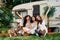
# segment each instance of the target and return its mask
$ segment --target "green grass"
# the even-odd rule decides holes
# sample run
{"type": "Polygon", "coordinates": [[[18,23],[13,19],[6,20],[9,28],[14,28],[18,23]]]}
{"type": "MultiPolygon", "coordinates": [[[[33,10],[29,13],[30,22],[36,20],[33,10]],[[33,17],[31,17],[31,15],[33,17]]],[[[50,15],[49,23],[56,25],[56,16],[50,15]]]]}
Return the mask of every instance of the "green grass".
{"type": "Polygon", "coordinates": [[[32,35],[27,37],[26,36],[22,36],[14,37],[0,37],[0,40],[60,40],[60,34],[56,34],[51,36],[48,35],[42,38],[37,36],[32,35]]]}

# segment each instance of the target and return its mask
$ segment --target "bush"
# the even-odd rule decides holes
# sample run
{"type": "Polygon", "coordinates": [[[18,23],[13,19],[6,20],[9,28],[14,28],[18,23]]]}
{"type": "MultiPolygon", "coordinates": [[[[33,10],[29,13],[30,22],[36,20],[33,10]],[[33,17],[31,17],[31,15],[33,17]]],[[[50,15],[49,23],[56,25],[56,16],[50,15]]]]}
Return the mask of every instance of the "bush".
{"type": "Polygon", "coordinates": [[[8,33],[6,32],[10,29],[8,28],[0,28],[0,33],[8,33]]]}
{"type": "Polygon", "coordinates": [[[0,7],[0,27],[3,28],[8,28],[9,27],[11,22],[12,22],[13,18],[13,14],[12,14],[11,10],[7,9],[9,8],[4,7],[0,7]]]}

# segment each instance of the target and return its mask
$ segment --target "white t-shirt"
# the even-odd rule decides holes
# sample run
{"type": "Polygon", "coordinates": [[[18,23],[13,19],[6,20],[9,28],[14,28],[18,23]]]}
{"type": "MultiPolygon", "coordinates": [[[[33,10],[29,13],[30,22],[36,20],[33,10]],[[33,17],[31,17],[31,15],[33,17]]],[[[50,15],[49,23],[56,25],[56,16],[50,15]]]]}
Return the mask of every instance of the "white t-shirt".
{"type": "Polygon", "coordinates": [[[31,29],[31,25],[28,23],[26,23],[25,28],[27,31],[31,29]]]}
{"type": "Polygon", "coordinates": [[[31,23],[30,27],[28,23],[26,23],[26,30],[30,30],[31,34],[34,34],[36,29],[37,29],[37,28],[34,23],[31,23]]]}
{"type": "Polygon", "coordinates": [[[38,26],[39,24],[39,28],[41,31],[45,30],[47,34],[48,30],[47,32],[47,27],[45,25],[45,21],[43,21],[41,25],[39,22],[38,26]]]}
{"type": "Polygon", "coordinates": [[[34,34],[36,29],[37,29],[37,27],[33,22],[32,25],[31,33],[34,34]]]}

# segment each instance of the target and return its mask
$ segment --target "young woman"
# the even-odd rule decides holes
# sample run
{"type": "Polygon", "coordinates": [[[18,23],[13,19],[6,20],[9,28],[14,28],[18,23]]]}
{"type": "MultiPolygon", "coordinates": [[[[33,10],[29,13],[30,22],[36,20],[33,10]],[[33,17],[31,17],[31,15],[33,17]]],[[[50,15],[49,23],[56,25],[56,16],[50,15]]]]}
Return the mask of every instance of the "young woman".
{"type": "Polygon", "coordinates": [[[47,30],[46,26],[45,25],[48,13],[50,10],[50,5],[47,4],[48,8],[47,12],[46,13],[46,14],[42,20],[42,17],[40,16],[36,16],[36,18],[38,21],[38,31],[39,29],[38,34],[44,36],[45,36],[48,31],[47,30]]]}
{"type": "Polygon", "coordinates": [[[23,27],[24,25],[23,29],[24,33],[31,34],[30,30],[31,30],[32,25],[31,24],[31,17],[32,16],[28,15],[24,17],[24,20],[23,27]]]}
{"type": "Polygon", "coordinates": [[[31,25],[32,24],[31,34],[35,34],[35,30],[37,29],[37,22],[35,17],[33,15],[32,18],[31,23],[32,21],[31,25]]]}
{"type": "Polygon", "coordinates": [[[39,36],[45,36],[47,32],[47,29],[45,25],[45,19],[42,20],[41,16],[36,16],[36,18],[38,21],[38,27],[37,31],[39,36]]]}

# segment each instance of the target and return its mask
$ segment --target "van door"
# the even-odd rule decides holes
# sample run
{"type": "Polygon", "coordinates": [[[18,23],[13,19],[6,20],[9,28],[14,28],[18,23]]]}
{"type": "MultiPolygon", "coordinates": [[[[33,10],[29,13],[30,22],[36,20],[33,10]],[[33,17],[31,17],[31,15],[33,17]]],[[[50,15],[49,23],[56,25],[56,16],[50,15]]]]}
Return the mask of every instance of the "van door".
{"type": "Polygon", "coordinates": [[[40,5],[34,5],[33,8],[33,16],[41,15],[40,14],[40,5]]]}

